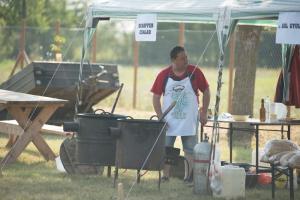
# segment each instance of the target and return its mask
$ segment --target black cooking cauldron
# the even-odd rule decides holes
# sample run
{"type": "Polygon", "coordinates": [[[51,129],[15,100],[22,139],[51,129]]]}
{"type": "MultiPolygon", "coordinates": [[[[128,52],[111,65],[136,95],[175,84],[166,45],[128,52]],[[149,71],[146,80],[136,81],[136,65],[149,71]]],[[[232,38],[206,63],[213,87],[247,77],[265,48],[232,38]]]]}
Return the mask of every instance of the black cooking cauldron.
{"type": "Polygon", "coordinates": [[[68,131],[77,132],[76,137],[76,154],[75,156],[78,163],[76,164],[88,164],[103,166],[113,166],[115,163],[116,141],[111,135],[109,129],[111,127],[117,127],[117,120],[126,118],[125,116],[108,113],[103,111],[99,114],[95,113],[83,113],[77,114],[76,122],[69,122],[64,123],[64,131],[68,131]]]}
{"type": "Polygon", "coordinates": [[[144,170],[150,170],[157,171],[163,168],[165,152],[165,142],[166,128],[165,123],[157,120],[131,119],[121,119],[117,121],[118,125],[118,128],[112,127],[110,128],[112,135],[117,138],[116,151],[116,162],[115,164],[117,168],[144,170]],[[147,159],[147,163],[144,163],[146,160],[147,159]],[[152,153],[149,155],[150,151],[152,153]]]}

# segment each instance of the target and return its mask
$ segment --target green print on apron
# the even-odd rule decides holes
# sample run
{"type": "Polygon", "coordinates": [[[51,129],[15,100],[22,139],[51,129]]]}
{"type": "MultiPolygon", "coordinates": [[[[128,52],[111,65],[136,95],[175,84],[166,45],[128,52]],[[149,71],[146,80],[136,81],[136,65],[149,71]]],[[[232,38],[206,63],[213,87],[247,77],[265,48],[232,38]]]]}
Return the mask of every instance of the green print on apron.
{"type": "Polygon", "coordinates": [[[165,89],[165,94],[164,94],[162,110],[164,112],[173,101],[177,101],[176,106],[171,111],[165,118],[168,125],[167,136],[186,136],[195,135],[196,131],[198,111],[198,105],[197,98],[191,84],[189,77],[187,77],[180,81],[175,81],[169,77],[165,89]]]}

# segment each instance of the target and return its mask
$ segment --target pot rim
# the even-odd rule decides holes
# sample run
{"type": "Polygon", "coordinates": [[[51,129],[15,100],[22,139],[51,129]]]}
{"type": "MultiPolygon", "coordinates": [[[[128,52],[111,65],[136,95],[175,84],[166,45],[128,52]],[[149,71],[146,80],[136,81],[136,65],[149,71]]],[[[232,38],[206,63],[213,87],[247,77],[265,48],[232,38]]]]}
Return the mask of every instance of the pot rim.
{"type": "Polygon", "coordinates": [[[119,119],[120,122],[136,123],[156,123],[163,124],[166,122],[157,120],[143,119],[119,119]]]}
{"type": "Polygon", "coordinates": [[[126,118],[126,116],[117,114],[104,114],[100,113],[102,114],[88,113],[79,113],[75,116],[83,118],[90,118],[105,119],[109,120],[110,119],[119,119],[126,118]]]}

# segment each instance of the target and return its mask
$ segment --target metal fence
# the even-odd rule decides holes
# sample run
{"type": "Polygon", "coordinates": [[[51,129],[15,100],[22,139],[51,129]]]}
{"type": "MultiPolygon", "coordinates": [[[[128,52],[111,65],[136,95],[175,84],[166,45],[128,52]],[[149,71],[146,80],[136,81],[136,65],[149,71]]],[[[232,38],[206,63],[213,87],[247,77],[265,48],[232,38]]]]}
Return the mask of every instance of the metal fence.
{"type": "MultiPolygon", "coordinates": [[[[114,63],[126,66],[131,66],[133,62],[133,32],[123,32],[115,30],[109,30],[109,25],[97,29],[96,36],[96,52],[97,62],[114,63]]],[[[185,30],[185,47],[188,52],[190,62],[205,67],[213,67],[217,66],[218,54],[219,53],[217,39],[216,35],[213,30],[185,30]],[[206,52],[203,51],[207,45],[206,52]],[[199,60],[202,54],[204,56],[199,60]],[[211,43],[209,41],[212,36],[211,43]]],[[[139,46],[139,62],[140,66],[164,66],[169,63],[169,52],[172,47],[178,44],[179,31],[176,29],[171,29],[167,30],[157,30],[157,42],[142,42],[139,46]]],[[[54,42],[55,32],[55,28],[49,28],[27,27],[25,39],[25,49],[31,60],[53,60],[54,56],[50,47],[54,42]]],[[[281,46],[275,43],[275,28],[269,28],[262,31],[260,38],[260,44],[257,53],[257,67],[276,68],[281,67],[281,46]]],[[[65,61],[80,61],[83,36],[83,29],[79,28],[61,28],[60,33],[66,40],[62,47],[62,51],[65,61]]],[[[20,27],[0,27],[0,60],[10,59],[14,60],[17,56],[19,49],[19,41],[20,27]]],[[[228,62],[229,52],[228,50],[226,56],[226,62],[228,62]]],[[[237,37],[236,44],[238,45],[239,42],[237,37]]]]}

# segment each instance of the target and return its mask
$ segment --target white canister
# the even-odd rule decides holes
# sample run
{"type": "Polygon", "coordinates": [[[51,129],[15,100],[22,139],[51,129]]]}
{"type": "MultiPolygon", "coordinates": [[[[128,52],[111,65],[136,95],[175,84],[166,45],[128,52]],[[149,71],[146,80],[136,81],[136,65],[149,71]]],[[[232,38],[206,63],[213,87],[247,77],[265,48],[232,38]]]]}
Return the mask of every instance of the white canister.
{"type": "Polygon", "coordinates": [[[228,166],[223,166],[221,167],[222,173],[221,179],[222,185],[222,189],[220,194],[214,194],[213,192],[213,196],[228,199],[244,198],[245,196],[245,186],[246,174],[244,168],[241,168],[236,166],[226,165],[228,166]]]}

